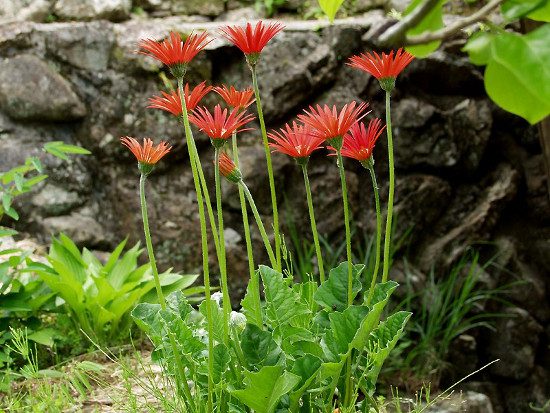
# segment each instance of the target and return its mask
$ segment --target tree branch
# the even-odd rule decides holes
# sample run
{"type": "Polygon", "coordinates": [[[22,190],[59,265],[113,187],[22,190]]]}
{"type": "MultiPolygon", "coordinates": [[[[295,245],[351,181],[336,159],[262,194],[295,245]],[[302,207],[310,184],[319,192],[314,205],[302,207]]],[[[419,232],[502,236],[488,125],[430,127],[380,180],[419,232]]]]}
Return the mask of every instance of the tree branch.
{"type": "Polygon", "coordinates": [[[378,40],[379,43],[384,46],[392,46],[398,44],[403,44],[405,40],[407,30],[415,26],[419,23],[436,7],[440,0],[426,0],[424,3],[416,7],[413,11],[383,33],[378,40]]]}
{"type": "Polygon", "coordinates": [[[414,45],[425,44],[434,41],[444,40],[450,37],[462,29],[480,21],[485,19],[491,12],[503,2],[503,0],[492,0],[492,1],[471,15],[459,20],[452,24],[439,30],[432,32],[428,32],[414,36],[406,36],[404,43],[406,45],[414,45]]]}

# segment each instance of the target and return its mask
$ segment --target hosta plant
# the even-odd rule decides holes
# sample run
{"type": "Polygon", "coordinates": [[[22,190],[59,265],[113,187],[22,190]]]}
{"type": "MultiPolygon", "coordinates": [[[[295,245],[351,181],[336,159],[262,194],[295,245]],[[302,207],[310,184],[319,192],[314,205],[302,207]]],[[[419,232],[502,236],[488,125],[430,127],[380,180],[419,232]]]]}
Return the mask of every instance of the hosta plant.
{"type": "MultiPolygon", "coordinates": [[[[92,339],[110,342],[121,336],[128,336],[131,322],[129,312],[139,301],[156,301],[155,287],[150,264],[138,265],[138,259],[142,253],[139,243],[125,252],[126,240],[122,241],[111,254],[104,264],[91,252],[85,248],[80,251],[71,239],[61,233],[58,238],[53,238],[48,257],[49,265],[35,263],[28,268],[34,271],[56,296],[57,304],[65,306],[67,312],[77,328],[81,330],[92,339]]],[[[166,293],[189,288],[197,278],[196,274],[182,275],[169,270],[160,275],[160,286],[166,293]]],[[[183,291],[190,296],[201,291],[196,287],[183,291]]]]}
{"type": "Polygon", "coordinates": [[[390,106],[391,96],[397,77],[414,58],[402,50],[379,54],[368,53],[353,57],[348,64],[377,78],[386,96],[386,126],[378,119],[371,119],[367,126],[362,121],[369,113],[367,102],[350,102],[339,109],[335,106],[311,106],[298,115],[297,120],[277,131],[267,132],[263,115],[257,69],[263,48],[285,27],[281,23],[260,23],[223,27],[219,33],[244,53],[251,75],[251,87],[242,91],[226,86],[213,88],[225,101],[211,109],[199,106],[200,101],[211,89],[202,83],[193,88],[184,82],[189,63],[210,41],[207,33],[194,33],[183,39],[175,32],[161,42],[151,39],[140,42],[140,52],[164,63],[177,81],[177,90],[151,98],[149,107],[169,112],[182,124],[198,205],[205,299],[195,309],[179,291],[166,297],[156,265],[147,209],[146,184],[157,163],[173,149],[163,140],[156,146],[149,137],[141,142],[130,136],[120,140],[136,157],[140,177],[139,193],[145,239],[159,304],[141,303],[134,308],[132,316],[154,343],[153,360],[161,364],[174,385],[173,410],[196,412],[332,412],[336,407],[341,412],[376,410],[376,383],[382,366],[399,339],[411,314],[403,311],[387,315],[384,309],[397,284],[391,280],[391,233],[395,184],[390,106]],[[272,151],[292,157],[302,172],[319,274],[296,274],[290,265],[280,233],[277,206],[277,191],[271,157],[272,151]],[[311,152],[326,150],[335,162],[334,172],[340,179],[345,237],[345,261],[334,268],[325,269],[316,223],[314,195],[311,190],[307,168],[311,152]],[[377,214],[376,227],[375,266],[367,273],[363,265],[352,261],[352,218],[348,200],[345,162],[358,161],[365,168],[367,182],[371,181],[377,214]],[[238,186],[249,267],[250,280],[240,306],[230,301],[229,282],[231,278],[226,265],[221,177],[238,186]],[[267,181],[272,203],[273,223],[271,228],[265,226],[238,165],[238,133],[250,128],[254,116],[259,120],[261,141],[265,150],[267,181]],[[385,131],[388,142],[389,186],[385,233],[382,233],[382,215],[372,152],[376,141],[385,131]],[[207,136],[213,147],[215,208],[212,203],[191,123],[207,136]],[[270,263],[256,269],[250,234],[249,211],[260,233],[270,263]],[[220,275],[221,292],[213,294],[210,283],[209,239],[213,241],[220,275]],[[248,109],[255,100],[256,114],[249,114],[248,109]]]}

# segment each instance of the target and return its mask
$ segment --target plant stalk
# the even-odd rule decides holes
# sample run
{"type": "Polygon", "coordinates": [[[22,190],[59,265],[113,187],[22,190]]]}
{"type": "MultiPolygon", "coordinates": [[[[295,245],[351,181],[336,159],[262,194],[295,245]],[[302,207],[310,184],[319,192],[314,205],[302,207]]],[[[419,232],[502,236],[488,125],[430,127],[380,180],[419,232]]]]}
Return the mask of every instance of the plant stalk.
{"type": "Polygon", "coordinates": [[[307,200],[309,212],[311,226],[315,248],[318,264],[319,270],[320,284],[322,284],[325,280],[324,266],[323,261],[319,240],[315,217],[310,184],[308,175],[307,170],[307,164],[303,164],[302,167],[306,191],[307,200]]]}
{"type": "Polygon", "coordinates": [[[389,187],[386,226],[385,231],[383,268],[382,283],[387,282],[391,258],[390,255],[392,224],[393,205],[394,201],[395,181],[394,161],[393,144],[391,120],[391,93],[386,90],[386,127],[388,143],[388,155],[389,177],[389,187]]]}
{"type": "Polygon", "coordinates": [[[375,266],[373,272],[372,279],[367,299],[365,304],[369,305],[373,295],[378,275],[380,265],[381,247],[381,243],[382,221],[380,203],[379,194],[379,190],[373,165],[373,161],[370,161],[368,167],[371,177],[374,195],[375,199],[376,217],[376,247],[375,266]]]}
{"type": "Polygon", "coordinates": [[[255,66],[251,66],[252,77],[257,109],[260,126],[266,159],[271,197],[273,216],[273,223],[275,242],[276,270],[280,272],[282,270],[281,257],[281,244],[279,222],[277,202],[271,155],[268,142],[267,133],[262,108],[255,66]]]}

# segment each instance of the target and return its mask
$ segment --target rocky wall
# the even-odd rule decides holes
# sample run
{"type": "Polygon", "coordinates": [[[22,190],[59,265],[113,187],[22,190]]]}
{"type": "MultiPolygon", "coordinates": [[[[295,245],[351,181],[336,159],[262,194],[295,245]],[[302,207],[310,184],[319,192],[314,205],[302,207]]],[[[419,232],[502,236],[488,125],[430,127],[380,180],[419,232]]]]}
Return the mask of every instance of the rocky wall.
{"type": "MultiPolygon", "coordinates": [[[[443,272],[473,244],[489,255],[497,251],[499,268],[488,271],[487,284],[494,286],[521,280],[512,290],[506,318],[499,319],[495,330],[460,338],[468,343],[470,362],[460,358],[462,351],[450,362],[470,370],[498,357],[502,360],[468,386],[491,396],[495,412],[525,413],[528,401],[542,405],[550,396],[550,309],[549,302],[550,246],[550,208],[538,129],[494,106],[484,93],[482,73],[460,52],[461,40],[454,40],[427,59],[414,61],[398,81],[393,107],[397,176],[396,203],[396,238],[408,233],[407,256],[421,286],[432,266],[443,272]]],[[[0,24],[0,171],[20,163],[29,155],[40,155],[50,177],[47,183],[19,202],[20,223],[6,222],[48,244],[51,235],[64,231],[81,246],[107,251],[128,235],[133,243],[141,238],[137,168],[131,154],[119,144],[119,136],[166,138],[176,146],[151,177],[147,187],[153,236],[161,264],[188,271],[200,271],[198,214],[182,131],[174,119],[163,112],[146,109],[147,98],[161,90],[163,69],[151,59],[135,53],[139,38],[161,38],[171,30],[188,31],[205,27],[215,33],[220,23],[198,22],[192,17],[169,17],[116,23],[104,21],[44,24],[28,22],[0,24]],[[82,145],[93,152],[93,156],[77,157],[68,164],[42,154],[41,145],[54,139],[82,145]]],[[[355,99],[369,101],[374,116],[384,116],[384,101],[376,80],[343,64],[349,55],[372,47],[371,35],[388,22],[379,11],[330,26],[317,22],[292,22],[264,51],[258,69],[267,127],[279,127],[311,103],[343,104],[355,99]]],[[[310,176],[320,232],[335,246],[343,239],[338,173],[333,161],[320,152],[311,158],[310,176]]],[[[239,51],[220,40],[214,40],[193,62],[189,78],[191,82],[225,83],[242,87],[250,85],[249,72],[239,51]]],[[[290,222],[305,236],[309,236],[306,201],[299,169],[287,158],[276,153],[273,157],[284,231],[288,234],[290,222]]],[[[239,296],[248,274],[236,187],[224,184],[224,215],[230,278],[239,296]]],[[[270,201],[261,138],[256,130],[239,136],[241,168],[269,228],[270,201]]],[[[359,233],[373,234],[375,217],[369,176],[360,166],[347,162],[352,211],[359,233]]],[[[374,152],[382,199],[386,202],[387,186],[386,148],[383,138],[374,152]]],[[[212,150],[208,140],[197,133],[198,147],[208,182],[213,186],[212,150]]],[[[262,251],[260,236],[252,225],[257,254],[262,251]]],[[[394,277],[399,277],[402,266],[398,256],[394,277]]],[[[205,100],[208,105],[217,100],[213,94],[205,100]]]]}

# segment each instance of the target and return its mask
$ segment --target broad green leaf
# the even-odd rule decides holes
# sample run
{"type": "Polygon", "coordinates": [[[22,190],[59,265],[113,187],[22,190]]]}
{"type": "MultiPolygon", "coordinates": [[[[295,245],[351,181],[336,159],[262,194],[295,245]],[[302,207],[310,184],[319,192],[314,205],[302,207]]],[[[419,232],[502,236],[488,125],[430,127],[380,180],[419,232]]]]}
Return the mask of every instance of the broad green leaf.
{"type": "MultiPolygon", "coordinates": [[[[206,344],[202,342],[199,338],[195,337],[190,327],[175,313],[169,310],[162,310],[158,313],[164,325],[164,327],[167,333],[173,336],[178,346],[180,353],[187,356],[187,360],[191,363],[196,363],[198,359],[206,348],[206,344]]],[[[170,348],[168,336],[164,339],[167,344],[166,347],[170,348]]]]}
{"type": "MultiPolygon", "coordinates": [[[[434,8],[415,26],[407,31],[408,36],[424,34],[426,32],[432,32],[444,27],[443,18],[443,6],[446,0],[440,0],[434,8]]],[[[421,45],[406,47],[407,51],[416,56],[421,58],[427,56],[436,50],[440,45],[442,41],[435,41],[421,45]]],[[[413,0],[405,10],[403,16],[410,14],[415,8],[421,6],[419,5],[425,1],[423,0],[413,0]]]]}
{"type": "Polygon", "coordinates": [[[463,48],[469,55],[471,62],[476,65],[486,65],[491,58],[491,54],[492,42],[495,35],[489,32],[479,31],[471,36],[466,44],[463,48]]]}
{"type": "MultiPolygon", "coordinates": [[[[328,350],[329,348],[334,356],[335,356],[347,353],[350,344],[353,340],[363,321],[369,312],[369,306],[353,306],[348,308],[341,312],[333,312],[329,314],[331,329],[326,334],[325,340],[328,350]]],[[[337,358],[333,356],[333,361],[337,361],[337,358]]]]}
{"type": "Polygon", "coordinates": [[[140,303],[131,311],[131,316],[134,321],[138,326],[141,329],[146,333],[151,336],[160,337],[162,334],[162,325],[158,317],[161,308],[160,304],[140,303]]]}
{"type": "Polygon", "coordinates": [[[302,302],[300,296],[296,293],[285,283],[282,274],[266,266],[260,266],[260,272],[264,286],[266,306],[265,308],[266,314],[272,328],[274,329],[283,324],[291,323],[294,318],[310,313],[306,304],[302,302]]]}
{"type": "Polygon", "coordinates": [[[528,18],[539,21],[550,23],[550,0],[546,0],[540,7],[536,9],[528,15],[528,18]]]}
{"type": "Polygon", "coordinates": [[[126,280],[137,266],[137,260],[142,251],[139,248],[139,244],[137,244],[129,250],[120,258],[116,262],[111,270],[107,276],[107,279],[116,290],[120,289],[126,280]]]}
{"type": "Polygon", "coordinates": [[[6,214],[16,221],[19,220],[19,215],[15,209],[11,207],[9,209],[5,211],[6,214]]]}
{"type": "Polygon", "coordinates": [[[297,359],[294,363],[291,370],[292,373],[300,377],[300,381],[298,385],[298,389],[290,395],[290,411],[298,411],[299,403],[300,399],[305,391],[310,387],[315,380],[322,365],[322,359],[310,354],[305,354],[305,355],[297,359]]]}
{"type": "Polygon", "coordinates": [[[255,367],[258,368],[264,365],[275,365],[278,361],[281,350],[273,338],[271,332],[263,330],[253,324],[248,323],[246,326],[241,336],[241,347],[246,361],[250,369],[255,367]]]}
{"type": "Polygon", "coordinates": [[[109,274],[110,273],[117,262],[126,244],[127,240],[127,238],[120,242],[110,255],[109,258],[105,264],[104,269],[105,273],[109,274]]]}
{"type": "Polygon", "coordinates": [[[185,321],[191,312],[192,314],[193,308],[189,303],[187,299],[182,292],[176,291],[166,297],[167,306],[176,313],[178,314],[181,319],[185,321]]]}
{"type": "Polygon", "coordinates": [[[506,110],[524,118],[532,124],[535,124],[550,114],[550,60],[550,25],[546,24],[526,35],[507,33],[502,33],[495,37],[492,43],[492,57],[487,65],[485,73],[485,86],[488,94],[494,102],[506,110]]]}
{"type": "MultiPolygon", "coordinates": [[[[335,311],[343,311],[347,306],[348,284],[348,261],[340,263],[337,267],[330,270],[328,279],[318,288],[314,294],[314,298],[317,303],[327,309],[335,311]]],[[[362,285],[359,280],[359,276],[364,269],[364,265],[360,264],[355,264],[353,268],[353,280],[352,289],[354,298],[361,289],[362,285]]]]}
{"type": "Polygon", "coordinates": [[[259,309],[257,304],[260,299],[259,294],[259,290],[254,287],[254,283],[250,280],[247,287],[246,293],[244,297],[241,301],[242,310],[246,317],[248,322],[257,326],[261,328],[263,325],[263,319],[262,315],[261,306],[259,309]]]}
{"type": "Polygon", "coordinates": [[[333,22],[338,11],[342,5],[344,1],[345,0],[318,0],[319,5],[321,9],[324,13],[329,19],[331,23],[333,22]]]}
{"type": "Polygon", "coordinates": [[[213,352],[213,363],[214,367],[213,376],[213,382],[217,384],[223,379],[224,374],[228,368],[230,361],[231,361],[229,349],[222,343],[215,345],[213,352]]]}
{"type": "Polygon", "coordinates": [[[368,356],[369,360],[367,372],[363,372],[361,381],[365,381],[364,386],[371,395],[374,393],[379,374],[383,364],[395,346],[402,335],[405,326],[412,314],[411,312],[400,311],[388,317],[385,321],[380,323],[378,327],[372,332],[369,338],[368,349],[368,356]]]}
{"type": "Polygon", "coordinates": [[[28,339],[40,344],[50,347],[54,346],[54,338],[60,334],[57,331],[51,328],[46,328],[34,332],[28,335],[28,339]]]}
{"type": "Polygon", "coordinates": [[[299,376],[284,370],[282,366],[265,366],[258,372],[243,371],[245,390],[236,390],[230,393],[256,413],[272,413],[274,412],[281,397],[289,393],[301,380],[299,376]]]}
{"type": "Polygon", "coordinates": [[[548,0],[507,0],[501,5],[501,10],[504,17],[509,21],[513,21],[526,16],[531,13],[543,6],[545,6],[548,0]]]}
{"type": "MultiPolygon", "coordinates": [[[[224,317],[223,310],[220,306],[217,301],[210,299],[210,308],[212,319],[212,328],[213,338],[219,342],[224,342],[224,317]]],[[[207,301],[205,300],[200,304],[199,309],[200,313],[207,319],[207,301]]]]}

